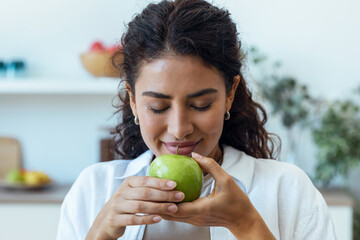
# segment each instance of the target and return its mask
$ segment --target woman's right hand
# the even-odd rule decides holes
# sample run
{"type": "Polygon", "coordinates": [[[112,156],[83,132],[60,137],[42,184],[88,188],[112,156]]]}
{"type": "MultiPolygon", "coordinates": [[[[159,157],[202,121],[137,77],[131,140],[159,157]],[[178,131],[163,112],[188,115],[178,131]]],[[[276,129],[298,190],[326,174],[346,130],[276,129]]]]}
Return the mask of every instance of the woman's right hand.
{"type": "Polygon", "coordinates": [[[184,193],[178,191],[174,191],[176,184],[174,181],[146,176],[133,176],[124,180],[124,181],[116,192],[104,206],[94,221],[86,237],[87,240],[94,239],[117,239],[124,234],[126,226],[133,225],[153,224],[158,222],[162,219],[159,215],[164,214],[168,215],[176,212],[178,208],[174,203],[183,201],[184,193]],[[138,213],[145,214],[143,215],[138,215],[138,213]]]}

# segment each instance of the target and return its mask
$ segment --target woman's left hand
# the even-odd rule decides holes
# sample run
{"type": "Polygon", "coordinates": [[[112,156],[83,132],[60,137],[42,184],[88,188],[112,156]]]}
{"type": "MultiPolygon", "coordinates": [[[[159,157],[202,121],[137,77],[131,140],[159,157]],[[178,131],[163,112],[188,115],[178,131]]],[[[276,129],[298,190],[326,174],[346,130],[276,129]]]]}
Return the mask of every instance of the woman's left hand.
{"type": "Polygon", "coordinates": [[[212,175],[215,181],[215,187],[209,196],[203,197],[191,202],[186,202],[178,205],[178,210],[175,214],[169,215],[161,215],[163,219],[188,223],[197,226],[220,226],[228,228],[236,237],[241,238],[248,236],[255,236],[256,232],[266,230],[271,235],[264,235],[264,237],[272,236],[269,230],[260,215],[250,201],[248,197],[241,189],[230,175],[225,172],[215,160],[193,153],[192,156],[205,171],[212,175]]]}

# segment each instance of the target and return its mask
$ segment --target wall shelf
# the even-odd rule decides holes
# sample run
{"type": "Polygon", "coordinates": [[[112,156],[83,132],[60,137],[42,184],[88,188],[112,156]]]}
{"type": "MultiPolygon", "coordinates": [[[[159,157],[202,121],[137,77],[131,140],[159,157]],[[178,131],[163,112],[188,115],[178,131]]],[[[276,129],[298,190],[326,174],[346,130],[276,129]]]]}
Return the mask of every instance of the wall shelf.
{"type": "Polygon", "coordinates": [[[79,79],[60,79],[38,78],[23,78],[21,79],[8,80],[6,79],[0,80],[0,95],[38,95],[45,94],[43,95],[52,94],[70,94],[77,95],[81,94],[92,95],[115,95],[117,92],[119,83],[119,79],[105,78],[79,79]]]}

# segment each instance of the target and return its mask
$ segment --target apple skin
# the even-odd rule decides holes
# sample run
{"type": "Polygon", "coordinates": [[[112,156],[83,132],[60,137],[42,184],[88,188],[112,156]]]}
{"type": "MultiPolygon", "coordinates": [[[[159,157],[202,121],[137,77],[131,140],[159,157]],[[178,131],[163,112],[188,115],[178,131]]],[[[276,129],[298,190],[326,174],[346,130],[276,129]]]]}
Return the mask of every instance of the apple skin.
{"type": "Polygon", "coordinates": [[[99,41],[96,41],[92,43],[90,49],[91,52],[97,52],[106,51],[106,49],[103,44],[103,43],[99,41]]]}
{"type": "Polygon", "coordinates": [[[16,169],[11,171],[6,174],[6,181],[9,183],[17,184],[18,183],[22,183],[24,181],[23,176],[23,174],[21,170],[16,169]]]}
{"type": "Polygon", "coordinates": [[[190,202],[198,199],[201,193],[203,182],[203,174],[200,167],[197,162],[193,159],[189,157],[182,155],[170,154],[160,156],[153,160],[149,168],[149,176],[165,179],[174,180],[177,184],[175,190],[183,192],[185,196],[182,202],[190,202]]]}

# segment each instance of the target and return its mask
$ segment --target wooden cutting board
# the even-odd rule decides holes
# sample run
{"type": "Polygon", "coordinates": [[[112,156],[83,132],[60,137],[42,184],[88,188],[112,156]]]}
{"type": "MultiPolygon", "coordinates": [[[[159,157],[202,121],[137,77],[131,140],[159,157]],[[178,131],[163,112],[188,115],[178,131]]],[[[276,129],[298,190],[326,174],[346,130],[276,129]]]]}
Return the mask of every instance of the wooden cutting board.
{"type": "Polygon", "coordinates": [[[4,137],[0,137],[0,179],[4,179],[7,172],[14,169],[20,169],[22,166],[22,158],[21,145],[19,141],[17,139],[13,138],[4,137]]]}

